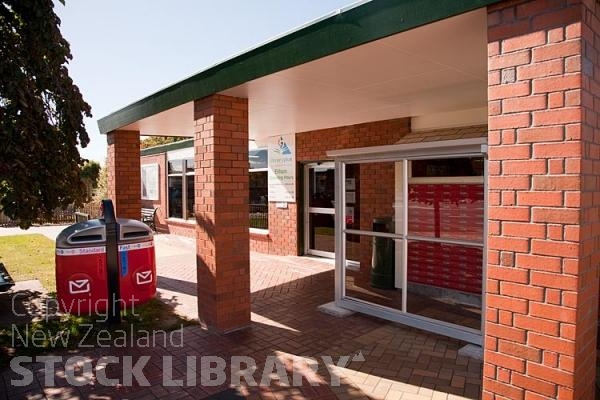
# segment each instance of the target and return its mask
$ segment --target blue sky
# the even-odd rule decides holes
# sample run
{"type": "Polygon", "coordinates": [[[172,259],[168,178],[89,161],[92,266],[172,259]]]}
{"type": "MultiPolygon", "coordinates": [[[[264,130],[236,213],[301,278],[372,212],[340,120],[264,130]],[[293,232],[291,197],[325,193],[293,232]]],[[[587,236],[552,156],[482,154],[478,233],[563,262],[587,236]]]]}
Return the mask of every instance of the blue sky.
{"type": "Polygon", "coordinates": [[[70,44],[73,58],[69,65],[70,75],[79,87],[85,99],[92,107],[93,117],[85,122],[92,142],[80,152],[83,157],[104,163],[106,152],[106,137],[98,133],[97,119],[222,60],[323,15],[352,3],[352,0],[293,1],[289,0],[119,0],[66,0],[66,7],[56,1],[55,11],[61,19],[61,32],[70,44]]]}

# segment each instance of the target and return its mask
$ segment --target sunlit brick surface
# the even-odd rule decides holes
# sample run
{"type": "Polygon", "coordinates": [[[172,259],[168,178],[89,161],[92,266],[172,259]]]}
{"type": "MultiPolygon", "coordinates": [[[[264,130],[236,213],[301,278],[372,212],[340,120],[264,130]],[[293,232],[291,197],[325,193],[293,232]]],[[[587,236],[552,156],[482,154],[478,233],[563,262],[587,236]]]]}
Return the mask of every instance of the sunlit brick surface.
{"type": "Polygon", "coordinates": [[[136,131],[114,131],[107,135],[108,148],[107,155],[107,169],[108,197],[112,200],[115,207],[116,215],[120,218],[140,219],[141,206],[140,167],[140,134],[136,131]]]}
{"type": "Polygon", "coordinates": [[[598,316],[598,274],[600,222],[599,218],[598,181],[600,146],[597,99],[600,28],[598,2],[508,1],[488,7],[489,194],[489,220],[486,328],[483,388],[485,399],[559,398],[564,399],[594,399],[596,336],[598,316]]]}

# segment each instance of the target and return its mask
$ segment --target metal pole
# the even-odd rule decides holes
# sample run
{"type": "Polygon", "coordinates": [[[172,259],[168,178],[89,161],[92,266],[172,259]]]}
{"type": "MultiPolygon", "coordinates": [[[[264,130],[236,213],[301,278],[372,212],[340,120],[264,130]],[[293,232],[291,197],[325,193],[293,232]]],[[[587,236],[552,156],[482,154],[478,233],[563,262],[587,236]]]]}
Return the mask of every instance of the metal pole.
{"type": "Polygon", "coordinates": [[[120,288],[119,273],[118,242],[119,230],[119,226],[116,219],[112,200],[102,200],[102,205],[104,217],[106,233],[106,264],[108,292],[108,297],[107,322],[113,324],[117,324],[121,322],[120,288]]]}

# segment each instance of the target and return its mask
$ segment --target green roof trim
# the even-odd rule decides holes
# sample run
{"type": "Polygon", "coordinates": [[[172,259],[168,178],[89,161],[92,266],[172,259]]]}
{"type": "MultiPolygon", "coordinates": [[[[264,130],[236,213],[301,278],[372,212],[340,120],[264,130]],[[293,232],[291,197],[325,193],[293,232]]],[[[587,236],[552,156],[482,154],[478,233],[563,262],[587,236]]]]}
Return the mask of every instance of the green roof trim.
{"type": "Polygon", "coordinates": [[[267,75],[330,55],[376,40],[495,3],[500,0],[454,0],[450,1],[428,0],[373,0],[363,4],[353,5],[320,19],[301,28],[222,62],[133,103],[98,120],[98,126],[101,133],[105,134],[147,117],[200,98],[205,97],[267,75]]]}
{"type": "Polygon", "coordinates": [[[194,139],[188,139],[166,144],[141,149],[140,154],[141,156],[145,156],[154,155],[170,151],[193,147],[194,143],[194,139]]]}

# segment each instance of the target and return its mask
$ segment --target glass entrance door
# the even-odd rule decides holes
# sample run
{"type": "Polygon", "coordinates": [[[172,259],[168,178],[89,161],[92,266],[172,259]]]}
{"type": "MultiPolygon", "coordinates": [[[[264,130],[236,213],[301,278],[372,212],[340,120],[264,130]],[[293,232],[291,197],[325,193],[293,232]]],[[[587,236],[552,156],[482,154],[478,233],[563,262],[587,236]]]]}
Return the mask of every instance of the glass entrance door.
{"type": "Polygon", "coordinates": [[[333,258],[335,249],[335,174],[334,163],[320,163],[306,164],[304,173],[305,183],[305,253],[325,257],[333,258]]]}

